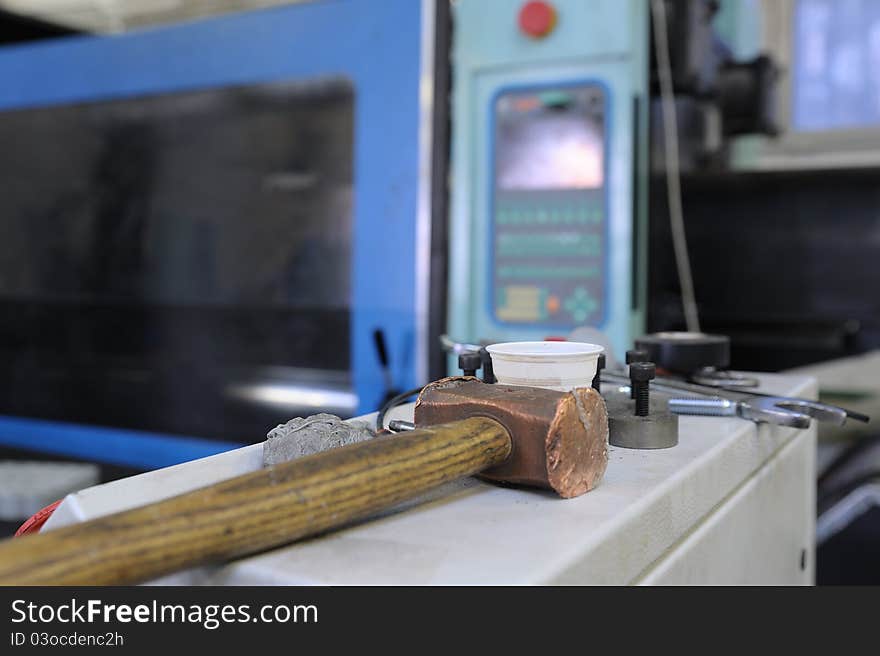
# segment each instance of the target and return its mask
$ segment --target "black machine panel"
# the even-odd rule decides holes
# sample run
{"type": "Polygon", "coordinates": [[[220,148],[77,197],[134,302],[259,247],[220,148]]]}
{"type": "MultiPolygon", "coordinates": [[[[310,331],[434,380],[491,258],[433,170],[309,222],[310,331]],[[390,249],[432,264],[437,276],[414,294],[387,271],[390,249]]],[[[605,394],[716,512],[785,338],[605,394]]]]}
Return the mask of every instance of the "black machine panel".
{"type": "Polygon", "coordinates": [[[278,82],[2,112],[0,116],[0,178],[4,197],[0,228],[0,347],[6,373],[0,385],[0,412],[241,439],[259,410],[228,399],[223,382],[248,377],[264,365],[306,369],[344,378],[348,369],[352,210],[354,90],[346,80],[278,82]]]}

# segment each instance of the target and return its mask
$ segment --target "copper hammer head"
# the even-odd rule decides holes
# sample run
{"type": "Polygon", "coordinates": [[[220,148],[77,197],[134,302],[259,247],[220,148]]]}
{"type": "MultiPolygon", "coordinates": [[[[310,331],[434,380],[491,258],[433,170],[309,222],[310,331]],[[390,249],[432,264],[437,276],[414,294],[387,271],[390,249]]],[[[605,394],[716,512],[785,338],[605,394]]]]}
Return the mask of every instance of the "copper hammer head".
{"type": "Polygon", "coordinates": [[[505,427],[511,437],[511,454],[504,462],[481,473],[481,477],[491,480],[551,489],[564,498],[579,496],[595,487],[604,473],[607,463],[608,420],[605,404],[601,396],[591,388],[579,388],[565,393],[539,388],[486,384],[470,377],[453,377],[434,382],[425,387],[418,398],[415,410],[415,423],[417,427],[446,423],[475,416],[490,417],[505,427]]]}

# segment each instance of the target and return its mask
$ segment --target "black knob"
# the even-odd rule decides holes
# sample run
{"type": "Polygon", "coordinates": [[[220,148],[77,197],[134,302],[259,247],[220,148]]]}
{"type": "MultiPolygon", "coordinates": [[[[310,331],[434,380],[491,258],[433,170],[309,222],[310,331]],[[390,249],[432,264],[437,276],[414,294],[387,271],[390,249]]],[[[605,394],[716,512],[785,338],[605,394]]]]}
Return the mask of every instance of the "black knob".
{"type": "Polygon", "coordinates": [[[464,353],[461,353],[458,358],[458,366],[463,372],[463,376],[476,376],[476,371],[480,368],[482,363],[480,354],[477,352],[468,352],[464,353]]]}
{"type": "Polygon", "coordinates": [[[606,357],[604,353],[603,353],[598,356],[597,369],[592,381],[592,386],[595,391],[600,392],[601,372],[606,366],[606,357]]]}
{"type": "Polygon", "coordinates": [[[649,381],[655,378],[656,370],[654,363],[648,362],[632,362],[629,368],[631,387],[633,391],[635,400],[635,414],[638,416],[647,416],[649,413],[649,381]]]}

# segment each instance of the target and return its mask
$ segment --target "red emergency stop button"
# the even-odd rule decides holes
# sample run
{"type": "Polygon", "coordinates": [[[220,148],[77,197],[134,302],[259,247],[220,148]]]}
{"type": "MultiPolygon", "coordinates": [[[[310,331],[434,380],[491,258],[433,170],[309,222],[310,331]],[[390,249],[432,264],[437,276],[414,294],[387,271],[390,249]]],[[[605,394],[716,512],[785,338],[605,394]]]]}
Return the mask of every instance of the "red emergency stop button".
{"type": "Polygon", "coordinates": [[[541,38],[547,36],[555,27],[557,20],[557,14],[555,9],[552,4],[538,0],[534,0],[525,3],[520,9],[518,17],[518,22],[520,30],[529,37],[536,38],[541,38]]]}

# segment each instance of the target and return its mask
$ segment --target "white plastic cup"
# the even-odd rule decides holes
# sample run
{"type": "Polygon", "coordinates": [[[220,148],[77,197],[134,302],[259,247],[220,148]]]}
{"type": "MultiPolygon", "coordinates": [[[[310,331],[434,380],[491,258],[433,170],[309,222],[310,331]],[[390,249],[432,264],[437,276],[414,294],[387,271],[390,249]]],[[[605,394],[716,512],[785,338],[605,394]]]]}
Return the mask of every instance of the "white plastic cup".
{"type": "Polygon", "coordinates": [[[491,356],[494,373],[499,384],[537,387],[561,391],[569,391],[577,387],[590,387],[597,370],[598,357],[605,350],[601,345],[578,342],[544,341],[532,342],[510,342],[494,344],[485,347],[491,356]]]}

